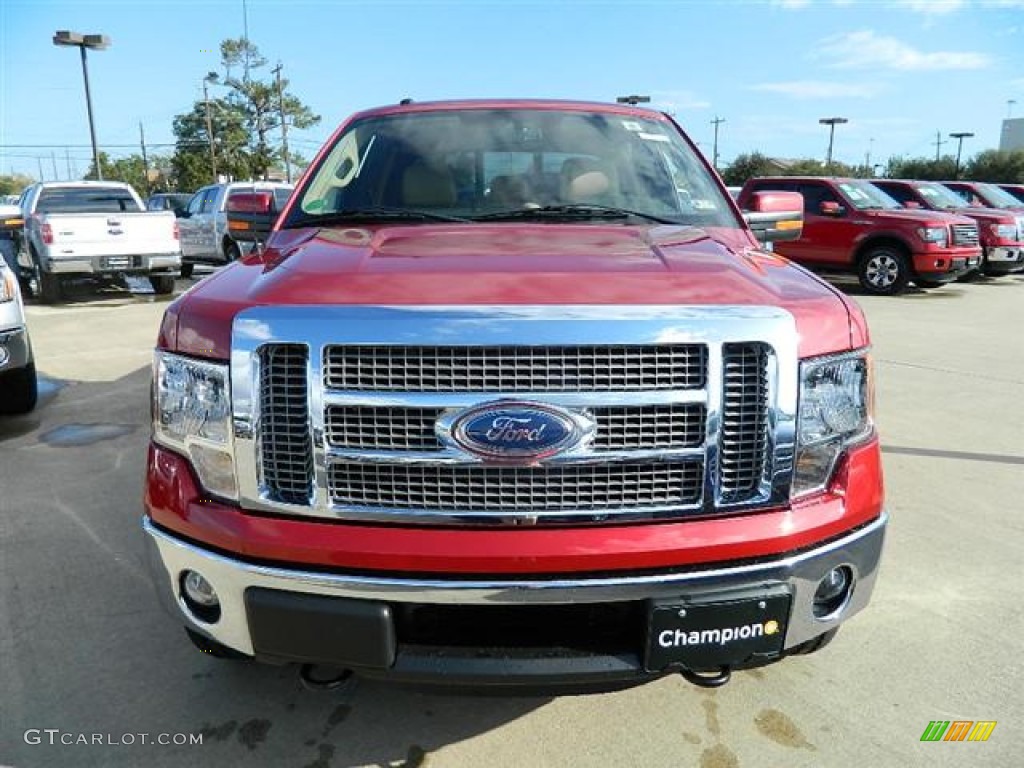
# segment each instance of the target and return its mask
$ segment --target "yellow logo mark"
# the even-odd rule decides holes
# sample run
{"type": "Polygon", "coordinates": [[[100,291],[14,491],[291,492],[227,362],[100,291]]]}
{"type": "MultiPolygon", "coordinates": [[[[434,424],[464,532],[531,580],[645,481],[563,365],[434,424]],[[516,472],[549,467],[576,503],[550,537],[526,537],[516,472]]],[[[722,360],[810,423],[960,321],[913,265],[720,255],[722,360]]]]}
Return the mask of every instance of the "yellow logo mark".
{"type": "Polygon", "coordinates": [[[764,631],[765,635],[772,635],[778,632],[779,628],[778,622],[774,620],[770,620],[764,623],[764,631]]]}

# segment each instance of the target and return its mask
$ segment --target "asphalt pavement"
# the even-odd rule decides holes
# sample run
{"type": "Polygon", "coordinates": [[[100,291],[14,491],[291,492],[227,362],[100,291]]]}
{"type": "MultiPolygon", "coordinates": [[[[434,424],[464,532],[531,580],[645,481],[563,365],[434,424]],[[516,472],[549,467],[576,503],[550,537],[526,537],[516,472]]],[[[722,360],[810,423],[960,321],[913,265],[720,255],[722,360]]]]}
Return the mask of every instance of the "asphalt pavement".
{"type": "Polygon", "coordinates": [[[144,564],[140,523],[144,461],[148,436],[149,365],[164,300],[118,291],[83,293],[65,305],[27,309],[39,367],[46,379],[39,409],[28,417],[0,419],[0,766],[282,766],[312,768],[359,766],[501,767],[506,766],[639,766],[721,768],[772,766],[1018,766],[1024,753],[1024,611],[1020,611],[1024,527],[1024,277],[1010,277],[891,298],[859,297],[872,327],[891,528],[874,602],[817,655],[735,675],[731,684],[711,692],[673,678],[615,694],[559,698],[482,698],[430,695],[365,681],[339,691],[315,692],[304,689],[292,669],[222,661],[200,654],[157,604],[144,564]],[[987,743],[920,742],[932,720],[997,721],[987,743]]]}

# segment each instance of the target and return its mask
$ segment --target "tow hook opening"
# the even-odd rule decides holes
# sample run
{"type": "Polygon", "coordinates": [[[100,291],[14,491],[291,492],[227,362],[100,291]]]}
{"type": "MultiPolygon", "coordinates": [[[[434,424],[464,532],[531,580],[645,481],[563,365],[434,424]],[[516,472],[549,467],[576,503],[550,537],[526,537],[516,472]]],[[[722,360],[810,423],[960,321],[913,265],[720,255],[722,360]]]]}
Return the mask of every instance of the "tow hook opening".
{"type": "Polygon", "coordinates": [[[316,691],[335,690],[354,682],[354,673],[349,669],[340,669],[328,666],[308,663],[301,665],[299,669],[299,678],[303,686],[310,690],[316,691]]]}
{"type": "Polygon", "coordinates": [[[721,666],[716,673],[699,673],[695,671],[686,669],[680,671],[680,675],[690,683],[703,688],[717,688],[722,686],[729,682],[731,678],[731,668],[727,666],[721,666]]]}

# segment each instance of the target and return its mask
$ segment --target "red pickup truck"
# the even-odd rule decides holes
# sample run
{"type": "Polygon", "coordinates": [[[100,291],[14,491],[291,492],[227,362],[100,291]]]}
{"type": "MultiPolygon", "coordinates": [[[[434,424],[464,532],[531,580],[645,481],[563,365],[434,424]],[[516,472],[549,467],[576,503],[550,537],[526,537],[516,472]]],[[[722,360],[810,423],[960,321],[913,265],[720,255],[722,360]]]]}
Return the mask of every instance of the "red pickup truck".
{"type": "MultiPolygon", "coordinates": [[[[168,306],[154,362],[154,428],[145,483],[144,527],[155,584],[168,609],[206,653],[296,664],[306,684],[330,684],[356,674],[423,686],[579,692],[630,686],[676,672],[700,686],[722,685],[733,671],[817,650],[870,601],[887,526],[867,327],[859,307],[829,285],[758,244],[800,234],[800,200],[795,194],[756,193],[742,215],[711,168],[670,116],[632,106],[550,101],[476,101],[392,105],[356,114],[341,126],[313,161],[262,247],[200,283],[168,306]]],[[[273,210],[270,195],[256,193],[233,200],[228,225],[243,239],[273,210]]]]}
{"type": "Polygon", "coordinates": [[[905,207],[938,211],[954,212],[969,217],[977,223],[980,243],[983,250],[982,272],[990,276],[1001,275],[1018,271],[1024,267],[1024,226],[1018,226],[1018,220],[1010,211],[992,208],[969,206],[964,198],[938,182],[889,179],[876,179],[871,182],[905,207]]]}
{"type": "Polygon", "coordinates": [[[754,193],[775,190],[798,191],[804,198],[804,227],[800,238],[777,246],[775,251],[809,268],[848,271],[857,274],[862,287],[869,293],[887,295],[902,292],[912,280],[920,288],[931,288],[954,280],[979,266],[982,258],[977,225],[969,218],[943,212],[904,210],[901,205],[869,182],[857,179],[806,177],[763,177],[748,180],[739,197],[739,206],[745,209],[754,193]]]}

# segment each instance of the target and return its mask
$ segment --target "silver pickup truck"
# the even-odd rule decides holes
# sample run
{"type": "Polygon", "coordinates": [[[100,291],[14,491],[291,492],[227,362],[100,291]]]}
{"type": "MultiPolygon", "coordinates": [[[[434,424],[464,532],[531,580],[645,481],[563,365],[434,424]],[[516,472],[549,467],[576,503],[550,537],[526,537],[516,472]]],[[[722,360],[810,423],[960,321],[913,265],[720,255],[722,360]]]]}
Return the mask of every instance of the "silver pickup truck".
{"type": "Polygon", "coordinates": [[[207,186],[197,191],[178,220],[181,233],[182,261],[181,273],[182,277],[190,277],[196,263],[222,265],[233,261],[249,250],[252,246],[238,243],[231,237],[227,226],[226,207],[229,197],[236,192],[248,193],[262,191],[271,191],[275,199],[275,206],[278,211],[282,209],[293,191],[292,185],[274,182],[249,182],[225,183],[207,186]]]}
{"type": "Polygon", "coordinates": [[[45,304],[60,300],[63,280],[73,277],[102,277],[147,276],[157,294],[171,293],[180,268],[181,257],[178,227],[173,213],[169,211],[146,211],[136,192],[124,182],[79,182],[37,183],[26,190],[21,199],[21,207],[25,220],[25,245],[19,261],[29,272],[31,289],[45,304]]]}

